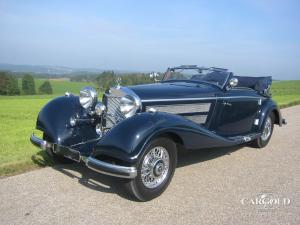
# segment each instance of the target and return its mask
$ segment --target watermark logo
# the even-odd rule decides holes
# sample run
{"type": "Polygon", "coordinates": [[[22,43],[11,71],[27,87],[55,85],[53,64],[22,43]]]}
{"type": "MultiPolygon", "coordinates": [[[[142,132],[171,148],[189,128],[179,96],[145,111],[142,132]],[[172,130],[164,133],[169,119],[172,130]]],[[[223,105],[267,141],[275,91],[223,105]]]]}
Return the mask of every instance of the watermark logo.
{"type": "Polygon", "coordinates": [[[257,195],[249,198],[242,198],[240,201],[242,205],[245,205],[257,207],[258,209],[262,209],[265,210],[277,208],[281,206],[287,206],[291,204],[291,200],[289,198],[285,197],[277,196],[272,193],[261,193],[257,195]]]}

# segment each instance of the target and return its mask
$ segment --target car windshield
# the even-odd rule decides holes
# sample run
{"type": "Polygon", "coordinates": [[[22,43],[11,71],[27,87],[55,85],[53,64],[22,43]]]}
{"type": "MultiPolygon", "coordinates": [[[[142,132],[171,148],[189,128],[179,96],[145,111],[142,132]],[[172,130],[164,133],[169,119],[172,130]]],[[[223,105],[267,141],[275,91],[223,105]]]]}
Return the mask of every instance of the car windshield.
{"type": "Polygon", "coordinates": [[[224,86],[228,78],[229,74],[226,69],[206,68],[197,67],[195,68],[172,68],[167,71],[164,76],[162,81],[166,81],[177,80],[183,81],[187,80],[188,81],[192,81],[208,83],[222,87],[224,86]]]}

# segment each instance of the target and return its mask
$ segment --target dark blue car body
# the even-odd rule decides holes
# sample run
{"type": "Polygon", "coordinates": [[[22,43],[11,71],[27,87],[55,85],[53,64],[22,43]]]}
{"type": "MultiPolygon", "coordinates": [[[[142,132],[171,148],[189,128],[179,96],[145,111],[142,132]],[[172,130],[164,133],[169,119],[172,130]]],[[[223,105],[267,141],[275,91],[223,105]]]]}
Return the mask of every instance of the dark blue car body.
{"type": "MultiPolygon", "coordinates": [[[[276,104],[265,90],[266,88],[254,88],[258,85],[264,86],[264,82],[269,78],[263,78],[253,82],[253,79],[237,77],[243,85],[229,88],[229,80],[236,76],[229,72],[223,71],[229,76],[222,87],[207,83],[190,81],[170,80],[151,84],[113,88],[105,93],[102,100],[103,104],[109,109],[109,104],[117,104],[116,102],[108,103],[114,92],[131,93],[140,99],[141,105],[134,115],[114,121],[111,126],[106,129],[108,122],[108,115],[99,117],[87,112],[80,104],[78,96],[68,95],[51,100],[41,111],[38,116],[36,128],[42,131],[47,139],[41,140],[32,135],[31,140],[34,144],[47,148],[46,142],[50,144],[55,153],[63,155],[79,162],[83,157],[92,159],[86,164],[91,168],[110,175],[126,177],[126,172],[117,172],[109,165],[98,169],[95,160],[123,167],[134,168],[148,143],[155,138],[161,136],[166,136],[170,138],[177,144],[188,150],[219,147],[232,146],[252,141],[262,134],[266,116],[273,112],[274,118],[274,123],[280,126],[285,123],[276,104]],[[70,117],[75,117],[77,121],[76,126],[70,126],[70,117]],[[100,124],[104,131],[100,134],[96,132],[96,128],[100,124]]],[[[119,115],[118,105],[111,105],[115,107],[113,112],[119,115]]]]}

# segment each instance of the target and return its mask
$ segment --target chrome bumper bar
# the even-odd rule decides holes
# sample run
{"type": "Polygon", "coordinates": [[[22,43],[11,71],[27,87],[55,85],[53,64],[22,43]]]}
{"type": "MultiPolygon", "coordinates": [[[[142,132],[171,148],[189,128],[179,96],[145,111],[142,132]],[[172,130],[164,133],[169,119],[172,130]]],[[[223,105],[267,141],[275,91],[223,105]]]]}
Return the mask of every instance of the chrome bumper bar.
{"type": "Polygon", "coordinates": [[[118,177],[131,179],[136,177],[137,175],[137,171],[135,167],[128,167],[116,165],[102,161],[101,161],[90,156],[84,159],[82,156],[82,161],[84,161],[87,167],[97,172],[108,175],[118,177]]]}
{"type": "Polygon", "coordinates": [[[37,137],[33,134],[32,134],[30,138],[31,143],[40,148],[43,150],[47,150],[49,148],[53,148],[53,144],[46,141],[37,137]]]}
{"type": "Polygon", "coordinates": [[[129,167],[117,165],[102,161],[94,158],[90,156],[88,157],[81,156],[79,151],[74,150],[67,147],[61,146],[51,143],[48,142],[37,137],[33,134],[32,134],[30,138],[30,141],[36,146],[42,149],[43,150],[49,151],[49,150],[53,149],[54,153],[62,155],[75,161],[83,161],[87,167],[97,172],[108,175],[116,177],[134,179],[137,175],[137,171],[135,167],[129,167]]]}

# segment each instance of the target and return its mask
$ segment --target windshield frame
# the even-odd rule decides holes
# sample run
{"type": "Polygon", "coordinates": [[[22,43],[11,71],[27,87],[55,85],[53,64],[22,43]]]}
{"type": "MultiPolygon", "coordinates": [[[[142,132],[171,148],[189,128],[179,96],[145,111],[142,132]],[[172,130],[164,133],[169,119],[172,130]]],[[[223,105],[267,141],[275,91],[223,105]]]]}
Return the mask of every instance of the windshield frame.
{"type": "Polygon", "coordinates": [[[187,66],[183,66],[168,68],[163,77],[161,81],[162,83],[171,82],[189,82],[206,84],[215,86],[221,89],[223,89],[225,88],[228,81],[232,75],[233,74],[226,69],[213,67],[199,67],[195,65],[189,65],[187,66]],[[206,70],[214,72],[222,72],[227,75],[226,76],[222,85],[220,85],[210,82],[203,80],[183,79],[169,79],[168,76],[170,76],[171,72],[173,72],[176,70],[195,70],[199,71],[199,73],[204,70],[206,70]]]}

